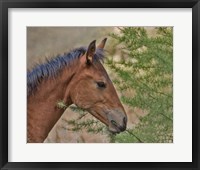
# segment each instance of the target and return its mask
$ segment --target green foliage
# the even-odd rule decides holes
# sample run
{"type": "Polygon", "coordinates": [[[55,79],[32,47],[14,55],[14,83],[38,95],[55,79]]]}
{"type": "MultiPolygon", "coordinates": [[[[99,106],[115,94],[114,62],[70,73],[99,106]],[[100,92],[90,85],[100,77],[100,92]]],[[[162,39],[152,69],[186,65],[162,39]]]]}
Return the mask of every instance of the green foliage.
{"type": "Polygon", "coordinates": [[[70,125],[73,127],[68,129],[68,130],[75,131],[80,131],[85,130],[90,133],[98,133],[103,132],[103,131],[105,128],[105,126],[101,124],[100,124],[98,120],[88,119],[89,120],[79,121],[78,123],[77,119],[72,119],[74,120],[67,120],[68,125],[70,125]]]}
{"type": "Polygon", "coordinates": [[[121,61],[115,62],[113,58],[109,58],[106,63],[109,68],[117,74],[116,79],[113,80],[114,83],[122,93],[121,100],[123,103],[133,108],[139,108],[148,111],[147,115],[141,118],[139,123],[133,128],[128,130],[129,133],[125,132],[120,134],[115,137],[115,142],[151,142],[149,143],[169,142],[173,142],[173,93],[172,89],[173,81],[173,35],[172,28],[157,28],[157,36],[149,36],[144,28],[128,27],[124,28],[120,28],[120,34],[110,34],[122,47],[121,61]],[[124,95],[126,91],[131,89],[134,90],[134,94],[128,96],[124,95]]]}
{"type": "Polygon", "coordinates": [[[57,102],[56,105],[58,108],[63,109],[65,110],[67,107],[64,102],[64,101],[61,100],[57,102]]]}

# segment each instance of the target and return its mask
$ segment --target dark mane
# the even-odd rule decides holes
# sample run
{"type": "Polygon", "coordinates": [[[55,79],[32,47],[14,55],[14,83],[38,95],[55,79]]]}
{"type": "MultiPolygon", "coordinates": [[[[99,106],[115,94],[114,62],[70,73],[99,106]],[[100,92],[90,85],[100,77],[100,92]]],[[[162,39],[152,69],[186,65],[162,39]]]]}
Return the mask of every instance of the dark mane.
{"type": "MultiPolygon", "coordinates": [[[[68,53],[63,55],[59,55],[56,57],[50,60],[47,60],[47,62],[43,64],[39,64],[35,66],[32,70],[27,72],[27,96],[29,96],[37,87],[43,79],[54,78],[65,66],[69,67],[72,62],[77,60],[78,59],[85,53],[87,49],[83,47],[81,47],[76,49],[75,49],[68,53]]],[[[97,49],[94,58],[94,60],[103,60],[104,56],[104,54],[103,50],[99,49],[97,49]]]]}

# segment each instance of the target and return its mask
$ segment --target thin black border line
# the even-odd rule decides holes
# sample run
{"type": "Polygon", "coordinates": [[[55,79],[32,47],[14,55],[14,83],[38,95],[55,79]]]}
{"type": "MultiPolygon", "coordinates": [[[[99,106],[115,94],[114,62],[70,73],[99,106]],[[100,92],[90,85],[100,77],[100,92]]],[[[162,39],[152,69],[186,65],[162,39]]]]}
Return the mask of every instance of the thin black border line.
{"type": "Polygon", "coordinates": [[[200,169],[200,134],[199,136],[200,128],[200,123],[199,108],[198,104],[200,95],[199,87],[200,81],[199,74],[200,76],[200,62],[199,57],[200,23],[200,4],[199,0],[123,0],[96,0],[95,2],[92,0],[26,0],[0,0],[0,25],[1,23],[0,32],[0,51],[0,119],[0,166],[2,170],[15,169],[15,170],[28,169],[30,170],[35,169],[74,169],[114,169],[162,169],[188,169],[195,170],[200,169]],[[82,163],[78,162],[74,163],[60,163],[50,162],[52,163],[38,162],[29,163],[21,162],[18,163],[14,162],[8,162],[8,8],[192,8],[192,56],[192,93],[192,107],[193,113],[192,122],[193,120],[192,129],[193,143],[192,152],[192,163],[184,162],[183,163],[179,162],[171,163],[173,162],[157,163],[154,162],[150,163],[129,163],[103,163],[99,162],[93,163],[82,163]]]}
{"type": "Polygon", "coordinates": [[[200,0],[94,0],[44,0],[0,0],[1,1],[7,6],[11,8],[191,8],[200,0]]]}

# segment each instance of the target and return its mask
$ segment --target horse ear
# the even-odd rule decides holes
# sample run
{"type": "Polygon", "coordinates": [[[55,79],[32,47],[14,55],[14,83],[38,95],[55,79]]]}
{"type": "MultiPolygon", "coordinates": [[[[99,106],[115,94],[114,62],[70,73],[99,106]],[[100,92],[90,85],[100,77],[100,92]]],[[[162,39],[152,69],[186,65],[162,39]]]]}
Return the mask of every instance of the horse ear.
{"type": "Polygon", "coordinates": [[[91,63],[95,53],[96,49],[96,40],[95,40],[91,42],[88,47],[86,55],[86,62],[87,64],[91,63]]]}
{"type": "Polygon", "coordinates": [[[104,38],[98,46],[97,48],[102,49],[104,49],[105,44],[107,40],[107,38],[104,38]]]}

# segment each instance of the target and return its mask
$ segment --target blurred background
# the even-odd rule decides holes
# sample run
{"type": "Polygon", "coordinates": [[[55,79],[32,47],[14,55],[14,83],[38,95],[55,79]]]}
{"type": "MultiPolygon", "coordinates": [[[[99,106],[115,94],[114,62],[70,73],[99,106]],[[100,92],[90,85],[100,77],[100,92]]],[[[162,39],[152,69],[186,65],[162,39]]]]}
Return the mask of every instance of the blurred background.
{"type": "Polygon", "coordinates": [[[95,39],[100,42],[104,37],[108,37],[109,33],[111,32],[113,28],[111,27],[28,27],[27,30],[27,67],[30,68],[37,62],[43,60],[45,57],[50,58],[60,53],[63,53],[71,50],[77,47],[86,46],[88,46],[90,42],[94,40],[95,39]]]}
{"type": "Polygon", "coordinates": [[[122,103],[128,116],[128,126],[126,131],[116,135],[110,134],[105,126],[95,118],[88,113],[73,105],[66,109],[63,115],[49,134],[45,142],[52,143],[173,143],[173,64],[173,27],[27,27],[27,69],[31,70],[36,64],[45,62],[45,58],[52,58],[59,54],[69,51],[77,47],[83,46],[87,47],[92,40],[97,40],[97,44],[106,37],[109,38],[105,47],[106,51],[106,58],[104,62],[104,66],[113,82],[122,103]]]}

